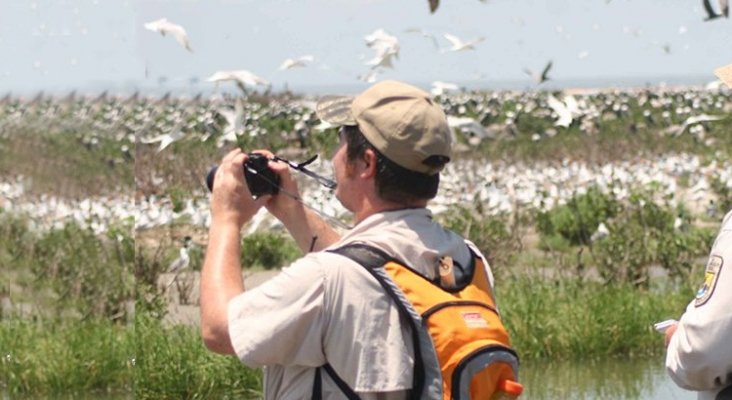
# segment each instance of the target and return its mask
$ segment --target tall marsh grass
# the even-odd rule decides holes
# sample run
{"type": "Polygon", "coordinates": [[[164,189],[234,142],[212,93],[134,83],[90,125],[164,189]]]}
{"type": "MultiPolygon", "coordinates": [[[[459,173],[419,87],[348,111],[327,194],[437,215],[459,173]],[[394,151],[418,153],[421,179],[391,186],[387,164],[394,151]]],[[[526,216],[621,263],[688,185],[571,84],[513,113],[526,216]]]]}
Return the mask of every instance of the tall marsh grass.
{"type": "Polygon", "coordinates": [[[11,394],[26,396],[30,393],[58,396],[74,393],[124,394],[132,392],[133,382],[135,340],[134,329],[102,320],[89,321],[33,320],[15,318],[3,319],[0,328],[0,388],[11,394]]]}
{"type": "Polygon", "coordinates": [[[158,319],[143,315],[139,315],[135,323],[137,356],[135,360],[135,399],[142,399],[254,399],[261,398],[261,372],[244,367],[236,357],[217,355],[204,348],[198,328],[185,326],[164,326],[158,319]]]}
{"type": "Polygon", "coordinates": [[[623,357],[645,355],[657,355],[664,352],[663,337],[653,330],[652,323],[671,318],[678,318],[683,312],[687,303],[694,297],[691,288],[675,287],[641,290],[630,284],[607,285],[576,279],[549,280],[539,277],[515,276],[508,280],[497,282],[497,300],[503,319],[511,335],[512,342],[522,359],[535,360],[601,359],[609,357],[623,357]]]}

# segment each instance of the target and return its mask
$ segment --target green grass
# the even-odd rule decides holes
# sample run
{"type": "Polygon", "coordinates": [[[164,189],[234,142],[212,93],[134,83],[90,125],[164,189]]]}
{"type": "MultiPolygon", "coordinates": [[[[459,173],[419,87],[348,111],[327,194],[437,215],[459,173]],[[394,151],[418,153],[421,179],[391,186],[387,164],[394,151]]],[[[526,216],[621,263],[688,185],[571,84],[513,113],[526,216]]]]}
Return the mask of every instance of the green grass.
{"type": "Polygon", "coordinates": [[[652,323],[669,318],[678,318],[693,295],[693,291],[687,288],[670,288],[666,290],[641,290],[630,285],[608,285],[568,278],[553,280],[536,277],[521,276],[497,282],[497,295],[499,306],[515,347],[522,358],[531,360],[594,359],[624,356],[653,355],[663,352],[662,337],[652,329],[652,323]]]}
{"type": "MultiPolygon", "coordinates": [[[[0,386],[12,394],[77,393],[101,392],[108,393],[133,393],[136,399],[261,398],[261,372],[244,367],[235,357],[214,354],[204,348],[197,328],[186,326],[168,326],[144,313],[139,313],[133,325],[120,325],[104,320],[94,320],[80,323],[60,320],[42,320],[4,319],[0,331],[0,340],[2,344],[0,386]]],[[[515,347],[523,361],[536,362],[567,360],[599,360],[614,358],[658,356],[663,353],[662,336],[652,329],[652,322],[679,316],[693,293],[689,288],[673,288],[642,291],[630,286],[607,286],[567,279],[554,281],[523,276],[504,279],[497,284],[499,306],[515,347]]]]}
{"type": "Polygon", "coordinates": [[[41,394],[87,393],[91,392],[106,393],[130,393],[133,386],[134,332],[132,328],[113,324],[106,321],[90,321],[30,320],[14,318],[2,320],[0,327],[1,352],[0,357],[0,388],[12,394],[34,393],[41,394]]]}
{"type": "Polygon", "coordinates": [[[136,319],[135,330],[136,353],[134,382],[136,399],[207,399],[211,398],[226,399],[230,398],[245,399],[261,398],[261,371],[247,368],[234,356],[224,356],[213,353],[204,348],[198,329],[185,326],[165,326],[156,319],[141,315],[136,319]]]}

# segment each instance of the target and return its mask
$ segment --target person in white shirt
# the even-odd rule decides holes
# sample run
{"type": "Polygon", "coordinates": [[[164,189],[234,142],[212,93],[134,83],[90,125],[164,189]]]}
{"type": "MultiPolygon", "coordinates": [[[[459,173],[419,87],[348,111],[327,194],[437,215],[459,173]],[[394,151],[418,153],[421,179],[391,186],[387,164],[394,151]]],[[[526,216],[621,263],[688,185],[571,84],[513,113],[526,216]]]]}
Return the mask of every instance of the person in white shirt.
{"type": "MultiPolygon", "coordinates": [[[[449,255],[457,265],[473,265],[469,242],[435,222],[426,205],[437,193],[441,169],[450,160],[451,132],[442,109],[426,92],[412,86],[394,81],[383,81],[374,85],[355,98],[326,97],[318,104],[317,113],[322,120],[340,127],[338,147],[332,159],[337,186],[334,196],[354,215],[355,227],[341,235],[316,214],[288,196],[267,194],[253,200],[242,172],[242,165],[249,157],[239,149],[226,155],[216,173],[211,200],[212,221],[201,280],[201,326],[204,343],[211,351],[236,355],[247,367],[265,367],[264,394],[265,399],[310,399],[319,383],[324,399],[342,399],[345,395],[330,375],[315,373],[326,363],[330,364],[340,378],[363,400],[408,399],[415,378],[412,333],[402,321],[395,303],[364,268],[343,256],[325,251],[356,242],[367,243],[408,264],[429,279],[437,279],[440,260],[449,255]],[[283,223],[305,254],[270,280],[251,290],[246,290],[241,277],[240,252],[240,229],[262,206],[283,223]]],[[[283,192],[298,193],[298,189],[285,164],[270,160],[269,167],[279,175],[283,192]]],[[[480,253],[491,284],[494,280],[485,258],[480,253]]]]}
{"type": "Polygon", "coordinates": [[[732,400],[732,209],[726,215],[712,247],[705,271],[705,279],[695,298],[689,305],[677,324],[672,326],[666,331],[665,342],[667,347],[666,360],[666,369],[673,381],[682,388],[699,392],[698,399],[703,400],[732,400]]]}

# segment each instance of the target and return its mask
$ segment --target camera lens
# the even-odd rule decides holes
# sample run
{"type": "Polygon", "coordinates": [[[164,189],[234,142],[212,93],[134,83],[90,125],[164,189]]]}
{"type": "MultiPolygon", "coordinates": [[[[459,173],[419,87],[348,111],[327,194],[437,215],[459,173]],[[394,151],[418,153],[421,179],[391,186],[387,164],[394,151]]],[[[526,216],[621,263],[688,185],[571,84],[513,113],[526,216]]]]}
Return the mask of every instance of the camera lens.
{"type": "Polygon", "coordinates": [[[257,153],[248,153],[249,158],[244,165],[244,172],[247,183],[251,193],[256,197],[267,194],[276,195],[279,191],[280,180],[278,175],[272,170],[268,166],[269,159],[264,155],[257,153]]]}
{"type": "MultiPolygon", "coordinates": [[[[279,193],[280,177],[272,170],[268,166],[269,159],[265,156],[258,153],[248,153],[249,159],[244,163],[243,168],[246,182],[249,189],[253,196],[258,197],[262,195],[269,194],[275,195],[279,193]]],[[[212,191],[215,176],[218,166],[213,166],[206,177],[206,181],[209,191],[212,191]]]]}

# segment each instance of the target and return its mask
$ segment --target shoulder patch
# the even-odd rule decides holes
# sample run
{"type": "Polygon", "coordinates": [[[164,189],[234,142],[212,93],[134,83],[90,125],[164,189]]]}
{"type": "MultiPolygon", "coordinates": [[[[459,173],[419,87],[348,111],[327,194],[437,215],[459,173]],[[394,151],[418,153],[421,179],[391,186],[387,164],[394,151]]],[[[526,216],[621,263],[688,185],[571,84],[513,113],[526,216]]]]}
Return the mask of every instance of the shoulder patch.
{"type": "Polygon", "coordinates": [[[715,289],[723,264],[723,257],[716,255],[712,255],[709,259],[705,271],[705,276],[703,284],[696,293],[695,305],[697,307],[704,305],[711,297],[715,289]]]}

